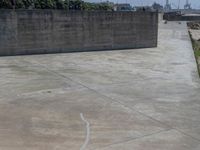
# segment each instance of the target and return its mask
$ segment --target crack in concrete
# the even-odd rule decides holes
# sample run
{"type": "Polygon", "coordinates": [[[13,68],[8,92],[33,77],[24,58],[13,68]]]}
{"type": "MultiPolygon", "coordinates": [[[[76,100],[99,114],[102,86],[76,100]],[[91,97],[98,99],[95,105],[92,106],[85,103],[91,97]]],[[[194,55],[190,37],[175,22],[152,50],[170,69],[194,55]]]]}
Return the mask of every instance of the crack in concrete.
{"type": "Polygon", "coordinates": [[[86,125],[86,135],[84,144],[81,146],[80,150],[82,150],[86,149],[87,146],[89,142],[90,138],[90,126],[89,122],[85,119],[82,113],[80,113],[80,116],[82,120],[86,125]]]}

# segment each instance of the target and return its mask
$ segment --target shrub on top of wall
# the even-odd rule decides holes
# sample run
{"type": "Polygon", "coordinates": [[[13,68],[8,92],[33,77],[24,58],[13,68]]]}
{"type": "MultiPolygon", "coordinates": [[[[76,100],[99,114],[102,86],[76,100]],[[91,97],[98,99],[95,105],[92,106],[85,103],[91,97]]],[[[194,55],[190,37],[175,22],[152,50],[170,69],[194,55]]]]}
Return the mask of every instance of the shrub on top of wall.
{"type": "Polygon", "coordinates": [[[108,2],[102,3],[93,3],[85,2],[81,0],[0,0],[0,9],[14,9],[12,8],[19,9],[57,9],[76,10],[112,10],[113,8],[113,4],[108,2]]]}

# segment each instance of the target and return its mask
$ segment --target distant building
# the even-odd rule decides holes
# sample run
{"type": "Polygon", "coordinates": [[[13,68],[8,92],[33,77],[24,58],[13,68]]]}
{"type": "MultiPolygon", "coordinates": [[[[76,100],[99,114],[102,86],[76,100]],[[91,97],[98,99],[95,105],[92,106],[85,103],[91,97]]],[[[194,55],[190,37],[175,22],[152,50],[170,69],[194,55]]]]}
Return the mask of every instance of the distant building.
{"type": "Polygon", "coordinates": [[[136,11],[143,12],[151,12],[156,11],[150,6],[136,6],[135,9],[136,11]]]}
{"type": "Polygon", "coordinates": [[[162,12],[164,8],[163,7],[163,6],[155,2],[154,2],[152,6],[152,7],[155,11],[162,12]]]}
{"type": "Polygon", "coordinates": [[[129,4],[126,3],[122,4],[115,4],[114,7],[114,11],[133,11],[134,10],[132,6],[129,4]]]}

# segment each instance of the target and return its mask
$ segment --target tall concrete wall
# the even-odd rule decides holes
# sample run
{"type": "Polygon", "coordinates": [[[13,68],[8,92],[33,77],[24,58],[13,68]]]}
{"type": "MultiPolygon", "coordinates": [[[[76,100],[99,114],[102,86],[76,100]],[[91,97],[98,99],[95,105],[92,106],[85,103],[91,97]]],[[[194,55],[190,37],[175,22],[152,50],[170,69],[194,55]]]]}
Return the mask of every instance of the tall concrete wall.
{"type": "Polygon", "coordinates": [[[163,21],[163,15],[165,14],[161,13],[158,13],[158,21],[159,23],[163,21]]]}
{"type": "Polygon", "coordinates": [[[120,49],[153,47],[157,46],[158,17],[156,13],[144,12],[94,12],[70,11],[71,12],[56,10],[18,10],[14,11],[10,10],[0,10],[0,55],[11,55],[34,54],[49,53],[82,51],[103,50],[120,49]]]}
{"type": "Polygon", "coordinates": [[[171,14],[165,13],[167,14],[164,14],[163,18],[164,20],[173,21],[200,21],[200,15],[195,14],[197,15],[181,15],[171,14]]]}

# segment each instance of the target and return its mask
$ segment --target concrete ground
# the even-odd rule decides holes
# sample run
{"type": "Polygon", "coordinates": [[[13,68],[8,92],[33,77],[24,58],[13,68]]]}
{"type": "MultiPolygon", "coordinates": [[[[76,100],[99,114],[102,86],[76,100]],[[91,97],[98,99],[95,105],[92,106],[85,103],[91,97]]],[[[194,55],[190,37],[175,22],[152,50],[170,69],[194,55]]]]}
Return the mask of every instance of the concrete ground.
{"type": "Polygon", "coordinates": [[[168,24],[160,24],[159,31],[159,43],[158,48],[114,51],[89,52],[46,55],[23,56],[11,57],[0,57],[0,150],[200,150],[200,81],[198,75],[192,48],[185,23],[179,24],[176,22],[168,22],[168,24]]]}

